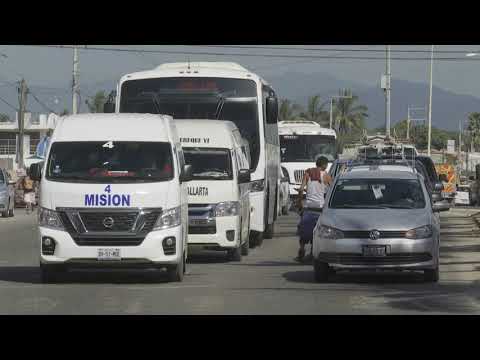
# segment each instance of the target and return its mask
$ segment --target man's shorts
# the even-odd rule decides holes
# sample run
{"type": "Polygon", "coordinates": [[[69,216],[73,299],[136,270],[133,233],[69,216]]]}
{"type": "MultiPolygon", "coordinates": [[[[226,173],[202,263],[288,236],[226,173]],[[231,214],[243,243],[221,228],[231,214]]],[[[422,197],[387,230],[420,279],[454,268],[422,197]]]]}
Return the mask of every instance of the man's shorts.
{"type": "Polygon", "coordinates": [[[30,193],[25,193],[24,196],[24,201],[27,203],[35,203],[35,192],[28,192],[30,193]]]}

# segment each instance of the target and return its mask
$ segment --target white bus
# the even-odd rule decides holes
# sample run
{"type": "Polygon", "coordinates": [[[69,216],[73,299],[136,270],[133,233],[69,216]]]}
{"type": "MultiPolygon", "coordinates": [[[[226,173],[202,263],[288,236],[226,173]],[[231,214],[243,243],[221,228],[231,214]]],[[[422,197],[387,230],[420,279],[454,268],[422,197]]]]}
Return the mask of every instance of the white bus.
{"type": "Polygon", "coordinates": [[[297,189],[300,187],[305,170],[315,166],[316,157],[323,156],[327,157],[329,161],[328,170],[333,162],[337,157],[337,136],[334,130],[322,127],[316,122],[304,120],[296,120],[294,121],[282,121],[278,123],[280,142],[281,162],[281,166],[285,169],[284,172],[288,173],[290,193],[290,197],[295,198],[298,194],[297,189]]]}
{"type": "Polygon", "coordinates": [[[280,160],[280,155],[278,131],[278,99],[272,87],[263,79],[236,63],[210,62],[193,62],[191,63],[171,63],[163,64],[152,70],[128,74],[123,76],[117,85],[115,111],[112,105],[107,105],[105,112],[114,111],[122,113],[157,113],[170,115],[175,119],[208,119],[229,120],[236,124],[244,138],[249,141],[251,162],[251,186],[250,201],[252,208],[250,246],[260,245],[264,238],[272,238],[277,212],[279,180],[278,171],[280,160]]]}

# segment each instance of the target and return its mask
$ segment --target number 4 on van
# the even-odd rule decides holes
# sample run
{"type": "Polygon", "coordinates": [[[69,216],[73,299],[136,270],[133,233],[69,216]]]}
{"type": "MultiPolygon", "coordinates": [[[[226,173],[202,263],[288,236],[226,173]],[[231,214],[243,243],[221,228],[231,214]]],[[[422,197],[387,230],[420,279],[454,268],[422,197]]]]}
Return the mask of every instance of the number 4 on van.
{"type": "Polygon", "coordinates": [[[102,147],[111,149],[114,148],[113,141],[109,141],[102,146],[102,147]]]}

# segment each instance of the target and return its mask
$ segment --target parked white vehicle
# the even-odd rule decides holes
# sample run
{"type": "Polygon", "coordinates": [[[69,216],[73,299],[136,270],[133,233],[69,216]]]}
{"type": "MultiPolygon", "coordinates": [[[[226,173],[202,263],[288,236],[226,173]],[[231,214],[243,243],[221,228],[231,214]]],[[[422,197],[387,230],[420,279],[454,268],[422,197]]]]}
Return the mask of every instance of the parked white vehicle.
{"type": "Polygon", "coordinates": [[[248,140],[251,158],[250,168],[252,181],[250,199],[253,210],[251,218],[251,245],[260,245],[264,237],[269,239],[273,237],[274,225],[277,215],[279,188],[278,168],[280,160],[278,129],[278,99],[273,89],[265,80],[236,63],[224,62],[186,62],[163,64],[152,70],[128,74],[123,76],[118,83],[115,104],[107,102],[104,112],[133,113],[152,113],[167,114],[176,119],[215,119],[231,121],[236,124],[244,138],[248,140]]]}
{"type": "Polygon", "coordinates": [[[15,182],[11,180],[10,176],[6,170],[0,168],[0,215],[3,217],[13,217],[14,215],[15,200],[14,193],[15,182]]]}
{"type": "Polygon", "coordinates": [[[227,250],[227,255],[230,260],[240,261],[243,254],[248,256],[249,248],[250,204],[249,192],[250,182],[250,173],[248,157],[248,148],[235,124],[229,121],[207,120],[175,120],[176,125],[184,153],[186,165],[192,165],[192,181],[188,183],[189,225],[188,245],[213,250],[227,250]]]}
{"type": "Polygon", "coordinates": [[[51,143],[43,170],[38,163],[31,166],[32,179],[39,181],[41,189],[39,215],[40,265],[43,282],[57,281],[62,273],[72,268],[87,267],[114,268],[166,268],[171,281],[182,281],[184,274],[187,255],[187,224],[188,217],[186,181],[190,179],[190,167],[185,166],[182,149],[173,120],[170,116],[139,114],[84,114],[66,117],[60,120],[52,136],[51,143]]]}
{"type": "Polygon", "coordinates": [[[319,156],[323,156],[327,157],[329,161],[328,170],[333,162],[337,157],[337,147],[336,132],[331,129],[321,127],[318,123],[311,121],[295,120],[297,121],[281,121],[278,125],[280,141],[281,166],[285,169],[288,174],[290,184],[289,189],[290,197],[296,197],[302,181],[305,171],[309,168],[315,167],[315,161],[319,156]]]}

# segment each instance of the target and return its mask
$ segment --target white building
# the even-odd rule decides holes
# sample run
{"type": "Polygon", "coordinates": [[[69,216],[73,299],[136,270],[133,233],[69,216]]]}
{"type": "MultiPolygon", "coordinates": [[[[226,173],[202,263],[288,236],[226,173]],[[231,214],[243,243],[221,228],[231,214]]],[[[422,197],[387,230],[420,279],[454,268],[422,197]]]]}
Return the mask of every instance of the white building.
{"type": "MultiPolygon", "coordinates": [[[[52,113],[48,115],[44,114],[39,114],[25,113],[23,152],[24,162],[28,166],[31,161],[28,160],[29,157],[35,155],[37,145],[47,132],[54,129],[59,117],[52,113]]],[[[0,122],[0,167],[15,171],[18,167],[17,160],[17,145],[19,128],[18,123],[18,114],[14,121],[4,122],[0,122]]]]}

